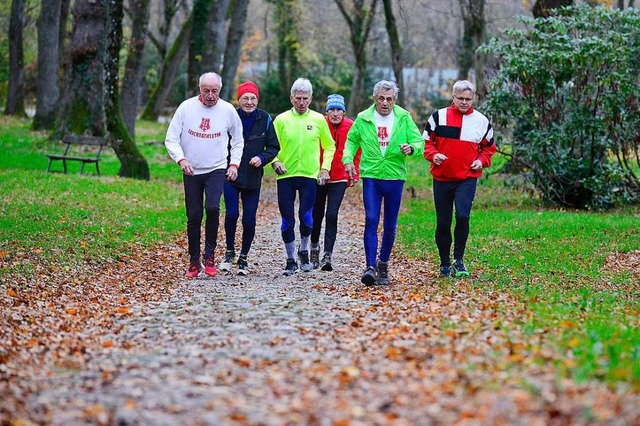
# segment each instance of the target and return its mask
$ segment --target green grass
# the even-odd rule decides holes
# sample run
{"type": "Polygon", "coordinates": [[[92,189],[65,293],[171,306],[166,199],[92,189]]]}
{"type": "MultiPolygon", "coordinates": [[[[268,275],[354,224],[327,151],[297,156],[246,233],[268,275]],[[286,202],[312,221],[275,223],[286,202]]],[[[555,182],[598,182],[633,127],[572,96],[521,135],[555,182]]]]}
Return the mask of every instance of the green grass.
{"type": "MultiPolygon", "coordinates": [[[[133,245],[141,244],[150,247],[156,243],[169,241],[184,230],[184,216],[183,195],[179,170],[169,158],[163,144],[165,126],[141,122],[138,146],[150,163],[151,182],[118,178],[119,161],[111,149],[106,152],[101,163],[102,176],[76,174],[79,167],[71,168],[69,174],[46,173],[48,158],[43,154],[60,149],[59,143],[47,141],[47,134],[29,131],[29,121],[3,117],[0,121],[0,184],[2,188],[0,208],[0,251],[13,256],[25,256],[34,251],[49,261],[67,264],[84,260],[93,262],[111,258],[116,259],[133,245]]],[[[0,275],[17,271],[28,272],[29,264],[17,262],[14,266],[6,266],[0,275]]],[[[85,171],[93,171],[88,165],[85,171]]]]}
{"type": "MultiPolygon", "coordinates": [[[[640,249],[640,209],[636,206],[609,212],[591,212],[556,210],[542,207],[537,201],[505,186],[502,176],[494,175],[480,182],[471,218],[471,231],[465,257],[467,266],[477,273],[474,284],[495,291],[508,291],[525,301],[532,313],[531,318],[522,318],[522,325],[528,330],[549,329],[557,331],[552,335],[561,351],[572,354],[567,373],[580,380],[596,378],[611,381],[628,380],[640,387],[640,285],[629,270],[604,271],[605,258],[615,252],[623,253],[640,249]]],[[[432,181],[428,174],[428,163],[421,160],[412,160],[407,184],[416,188],[417,198],[405,198],[398,228],[398,243],[408,255],[430,261],[434,266],[434,275],[439,261],[434,241],[435,215],[431,192],[432,181]]],[[[455,280],[443,280],[444,289],[455,288],[455,280]]]]}

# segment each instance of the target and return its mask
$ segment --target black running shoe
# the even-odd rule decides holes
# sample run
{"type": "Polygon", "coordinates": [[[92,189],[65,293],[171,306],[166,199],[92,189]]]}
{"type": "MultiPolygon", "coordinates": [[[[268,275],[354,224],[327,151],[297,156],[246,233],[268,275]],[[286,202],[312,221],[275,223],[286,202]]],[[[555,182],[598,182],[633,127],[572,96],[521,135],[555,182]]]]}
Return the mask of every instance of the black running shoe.
{"type": "Polygon", "coordinates": [[[364,272],[361,278],[361,282],[366,285],[370,286],[375,284],[377,279],[377,273],[376,269],[372,266],[368,266],[364,272]]]}
{"type": "Polygon", "coordinates": [[[294,274],[298,269],[298,265],[296,261],[293,259],[287,259],[285,270],[283,271],[283,275],[286,276],[290,276],[294,274]]]}

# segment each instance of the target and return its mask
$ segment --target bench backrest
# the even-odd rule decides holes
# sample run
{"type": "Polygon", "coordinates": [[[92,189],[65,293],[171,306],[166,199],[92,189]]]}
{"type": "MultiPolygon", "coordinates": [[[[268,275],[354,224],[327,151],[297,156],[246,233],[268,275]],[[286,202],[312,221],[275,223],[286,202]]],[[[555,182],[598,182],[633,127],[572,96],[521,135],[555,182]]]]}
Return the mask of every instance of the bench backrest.
{"type": "Polygon", "coordinates": [[[81,145],[90,145],[103,147],[111,144],[111,136],[95,136],[79,135],[67,133],[63,137],[62,142],[66,144],[81,145]]]}

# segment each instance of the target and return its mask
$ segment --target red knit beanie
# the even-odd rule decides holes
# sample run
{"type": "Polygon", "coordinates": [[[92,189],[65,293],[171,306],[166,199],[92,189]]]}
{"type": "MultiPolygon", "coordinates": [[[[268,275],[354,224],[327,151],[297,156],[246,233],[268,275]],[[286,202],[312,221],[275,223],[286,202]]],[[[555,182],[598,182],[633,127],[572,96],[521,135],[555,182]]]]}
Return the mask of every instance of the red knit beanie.
{"type": "Polygon", "coordinates": [[[251,81],[248,81],[243,83],[238,86],[237,97],[238,100],[242,95],[246,93],[250,93],[254,94],[258,99],[259,97],[259,91],[257,85],[251,81]]]}

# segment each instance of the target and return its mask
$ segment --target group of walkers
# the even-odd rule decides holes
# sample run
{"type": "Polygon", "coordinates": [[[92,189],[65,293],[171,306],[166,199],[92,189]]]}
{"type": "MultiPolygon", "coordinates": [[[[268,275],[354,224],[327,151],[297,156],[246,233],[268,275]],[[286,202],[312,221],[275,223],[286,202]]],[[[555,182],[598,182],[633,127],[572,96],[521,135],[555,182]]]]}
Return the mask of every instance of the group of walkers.
{"type": "Polygon", "coordinates": [[[236,265],[238,274],[245,275],[249,272],[248,256],[255,235],[256,219],[264,168],[270,165],[276,174],[278,207],[281,217],[281,233],[286,255],[284,275],[289,276],[300,270],[308,272],[318,268],[325,271],[333,270],[332,257],[337,234],[339,209],[347,189],[362,179],[365,216],[364,247],[366,266],[360,281],[366,285],[389,285],[389,263],[396,234],[397,221],[406,177],[407,156],[422,156],[431,163],[437,224],[435,238],[440,258],[440,276],[469,276],[463,260],[469,229],[469,219],[478,179],[496,151],[492,129],[488,119],[472,107],[476,88],[466,80],[454,83],[452,105],[435,112],[429,119],[422,135],[408,111],[395,104],[399,89],[393,81],[380,81],[373,87],[373,104],[352,120],[346,116],[345,98],[337,93],[328,96],[324,115],[310,109],[314,89],[308,79],[300,78],[293,83],[290,93],[291,109],[278,115],[272,120],[268,113],[258,108],[260,94],[256,84],[249,81],[239,85],[237,93],[238,109],[219,97],[222,84],[221,76],[213,72],[203,74],[199,80],[199,94],[183,102],[176,111],[168,128],[165,144],[170,156],[182,168],[187,220],[187,231],[190,262],[186,278],[197,278],[201,272],[214,277],[219,270],[229,272],[236,265]],[[215,259],[222,193],[225,199],[226,251],[217,269],[215,259]],[[242,200],[242,240],[237,258],[235,238],[242,200]],[[296,247],[296,199],[298,200],[299,243],[296,247]],[[201,251],[201,229],[203,218],[205,222],[204,255],[201,251]],[[321,251],[320,243],[323,219],[326,227],[321,251]],[[381,240],[377,236],[381,216],[383,225],[381,240]],[[451,231],[454,207],[456,220],[452,238],[451,231]],[[453,263],[450,257],[453,243],[453,263]]]}

